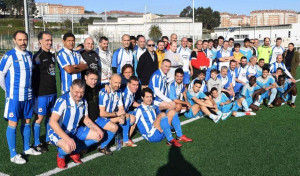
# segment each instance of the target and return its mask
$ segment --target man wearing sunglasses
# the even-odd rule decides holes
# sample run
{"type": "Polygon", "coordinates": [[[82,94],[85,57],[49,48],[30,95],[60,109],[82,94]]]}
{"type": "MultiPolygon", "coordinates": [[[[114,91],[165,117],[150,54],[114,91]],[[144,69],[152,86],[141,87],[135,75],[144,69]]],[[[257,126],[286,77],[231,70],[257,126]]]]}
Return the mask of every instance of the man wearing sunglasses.
{"type": "Polygon", "coordinates": [[[151,75],[157,70],[158,66],[158,60],[157,55],[155,51],[155,44],[153,40],[148,40],[146,46],[147,46],[147,50],[140,56],[136,71],[139,79],[140,79],[142,87],[143,88],[148,87],[151,75]]]}

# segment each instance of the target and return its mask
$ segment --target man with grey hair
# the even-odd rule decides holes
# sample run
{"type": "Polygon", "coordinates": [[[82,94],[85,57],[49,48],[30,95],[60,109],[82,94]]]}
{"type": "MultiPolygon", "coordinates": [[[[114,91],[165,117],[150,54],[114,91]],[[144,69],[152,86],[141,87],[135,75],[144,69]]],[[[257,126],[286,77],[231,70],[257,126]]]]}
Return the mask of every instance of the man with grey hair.
{"type": "Polygon", "coordinates": [[[216,77],[219,79],[220,79],[222,84],[221,85],[221,91],[226,94],[228,98],[231,98],[235,96],[235,95],[232,82],[232,78],[230,74],[228,76],[228,67],[226,66],[222,66],[220,72],[220,74],[216,77]]]}
{"type": "Polygon", "coordinates": [[[155,46],[155,44],[153,40],[148,40],[147,43],[147,49],[141,56],[138,63],[136,71],[139,79],[140,79],[142,87],[143,88],[148,86],[150,79],[151,75],[157,70],[158,66],[158,59],[154,48],[155,46]]]}
{"type": "Polygon", "coordinates": [[[168,83],[173,81],[174,80],[175,70],[178,68],[183,67],[183,62],[181,58],[179,53],[177,53],[177,43],[175,41],[171,41],[170,46],[170,51],[169,49],[165,56],[165,59],[169,59],[171,62],[171,68],[167,75],[167,81],[168,83]]]}
{"type": "MultiPolygon", "coordinates": [[[[98,66],[99,57],[98,55],[94,50],[94,41],[93,39],[89,37],[84,40],[84,49],[81,51],[80,52],[81,55],[86,62],[88,66],[89,69],[93,69],[100,73],[101,68],[99,64],[98,66]]],[[[81,75],[82,79],[83,79],[86,73],[86,70],[85,70],[81,72],[81,75]]]]}
{"type": "Polygon", "coordinates": [[[171,41],[172,43],[173,41],[177,43],[177,34],[173,33],[172,33],[170,37],[170,42],[168,44],[166,48],[168,50],[170,50],[171,45],[171,41]]]}
{"type": "Polygon", "coordinates": [[[188,39],[185,37],[184,36],[181,40],[181,44],[177,49],[177,53],[179,53],[182,61],[183,61],[183,68],[182,68],[184,72],[183,84],[186,85],[188,85],[190,82],[190,74],[192,70],[192,67],[190,58],[191,54],[191,50],[187,47],[188,39]]]}
{"type": "Polygon", "coordinates": [[[122,37],[122,47],[116,50],[113,55],[112,64],[112,68],[114,73],[120,74],[123,66],[126,64],[129,64],[133,66],[133,54],[131,50],[129,49],[130,43],[130,37],[128,34],[124,34],[122,37]]]}
{"type": "Polygon", "coordinates": [[[103,132],[88,116],[87,102],[84,98],[85,88],[85,83],[79,79],[75,79],[70,87],[70,92],[63,95],[57,99],[53,109],[49,124],[51,128],[49,131],[49,137],[52,144],[56,146],[58,151],[57,158],[57,167],[63,169],[67,167],[65,162],[65,158],[68,154],[72,160],[76,163],[82,163],[79,152],[96,143],[100,141],[103,137],[103,132]],[[78,126],[81,120],[86,126],[78,126]]]}

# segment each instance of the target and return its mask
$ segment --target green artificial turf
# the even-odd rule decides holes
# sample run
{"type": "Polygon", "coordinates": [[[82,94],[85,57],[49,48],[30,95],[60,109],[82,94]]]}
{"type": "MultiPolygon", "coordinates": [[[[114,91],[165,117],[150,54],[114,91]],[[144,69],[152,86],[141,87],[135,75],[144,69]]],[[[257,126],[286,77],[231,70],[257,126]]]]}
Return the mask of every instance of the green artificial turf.
{"type": "MultiPolygon", "coordinates": [[[[165,140],[159,143],[154,144],[143,140],[137,143],[139,147],[133,148],[124,148],[120,151],[116,151],[112,156],[102,156],[70,169],[58,173],[58,175],[157,175],[300,175],[300,96],[296,101],[297,108],[293,109],[287,105],[272,110],[265,107],[257,113],[257,116],[240,117],[240,118],[231,117],[215,125],[210,119],[201,119],[185,125],[182,127],[183,133],[195,140],[191,143],[184,143],[182,148],[171,148],[165,145],[165,140]]],[[[39,156],[32,156],[28,157],[28,163],[24,165],[18,165],[14,164],[9,161],[9,153],[6,138],[6,132],[7,122],[2,119],[0,125],[0,172],[12,175],[34,175],[43,173],[56,168],[56,150],[54,146],[50,146],[50,151],[39,156]]],[[[19,129],[17,132],[17,151],[22,152],[22,141],[19,129]]],[[[4,94],[1,90],[0,101],[0,115],[2,116],[4,108],[4,94]]],[[[44,126],[43,124],[41,133],[44,140],[44,126]]],[[[84,155],[87,156],[98,151],[95,150],[84,155]]],[[[300,69],[298,69],[298,80],[300,76],[300,69]]],[[[298,90],[300,90],[300,83],[297,83],[298,90]]],[[[181,121],[187,119],[181,116],[181,121]]],[[[141,135],[137,133],[134,138],[141,135]]]]}

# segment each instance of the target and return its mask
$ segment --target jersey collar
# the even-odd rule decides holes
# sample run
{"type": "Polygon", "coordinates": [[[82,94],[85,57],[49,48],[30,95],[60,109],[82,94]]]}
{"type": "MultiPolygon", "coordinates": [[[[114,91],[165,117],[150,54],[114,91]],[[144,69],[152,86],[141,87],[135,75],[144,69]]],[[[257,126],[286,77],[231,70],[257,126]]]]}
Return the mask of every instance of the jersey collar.
{"type": "Polygon", "coordinates": [[[23,51],[19,49],[18,50],[16,46],[15,48],[14,48],[16,52],[20,54],[25,55],[27,54],[27,50],[25,51],[23,51]]]}
{"type": "Polygon", "coordinates": [[[70,50],[64,47],[63,46],[64,51],[70,54],[73,54],[74,53],[73,50],[70,50]]]}

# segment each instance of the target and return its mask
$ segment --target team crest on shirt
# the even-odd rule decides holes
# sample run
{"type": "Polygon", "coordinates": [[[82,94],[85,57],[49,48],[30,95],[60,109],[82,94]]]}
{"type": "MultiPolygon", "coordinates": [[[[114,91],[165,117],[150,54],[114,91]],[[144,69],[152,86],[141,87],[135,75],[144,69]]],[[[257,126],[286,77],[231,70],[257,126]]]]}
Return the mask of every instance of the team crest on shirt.
{"type": "Polygon", "coordinates": [[[43,110],[44,109],[40,108],[39,107],[38,112],[43,112],[43,110]]]}
{"type": "Polygon", "coordinates": [[[14,113],[12,111],[10,114],[9,112],[9,117],[12,117],[10,118],[14,117],[14,113]]]}

